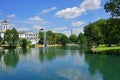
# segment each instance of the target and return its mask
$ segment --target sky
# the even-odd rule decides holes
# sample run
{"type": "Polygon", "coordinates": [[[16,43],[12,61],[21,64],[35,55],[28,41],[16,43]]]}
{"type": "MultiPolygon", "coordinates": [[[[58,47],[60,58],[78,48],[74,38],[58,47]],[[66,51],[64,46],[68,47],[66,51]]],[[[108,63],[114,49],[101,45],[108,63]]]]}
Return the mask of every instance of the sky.
{"type": "Polygon", "coordinates": [[[81,31],[83,33],[84,26],[90,23],[98,20],[102,18],[104,19],[109,18],[109,14],[106,13],[104,9],[104,5],[107,0],[0,0],[0,22],[4,20],[5,19],[9,22],[10,26],[10,29],[15,28],[19,31],[30,31],[39,32],[39,30],[43,28],[45,30],[51,30],[54,32],[66,34],[68,36],[70,36],[72,29],[73,34],[74,34],[78,35],[81,31]]]}

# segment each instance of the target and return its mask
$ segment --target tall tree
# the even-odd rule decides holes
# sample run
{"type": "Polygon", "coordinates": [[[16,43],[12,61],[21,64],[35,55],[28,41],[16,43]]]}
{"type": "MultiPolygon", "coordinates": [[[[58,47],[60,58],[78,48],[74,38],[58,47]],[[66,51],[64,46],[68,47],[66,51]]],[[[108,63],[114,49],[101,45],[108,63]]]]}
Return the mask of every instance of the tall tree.
{"type": "Polygon", "coordinates": [[[7,42],[9,46],[12,46],[12,38],[13,38],[11,30],[6,30],[5,34],[4,35],[4,40],[7,42]]]}
{"type": "Polygon", "coordinates": [[[19,35],[16,29],[14,28],[11,30],[7,30],[4,35],[4,39],[8,44],[10,47],[15,46],[16,46],[17,43],[19,39],[19,35]]]}
{"type": "Polygon", "coordinates": [[[112,17],[120,17],[120,0],[111,0],[107,2],[106,2],[104,6],[104,8],[108,14],[109,12],[112,17]]]}
{"type": "Polygon", "coordinates": [[[0,37],[0,47],[2,44],[2,40],[3,40],[1,36],[0,37]]]}
{"type": "Polygon", "coordinates": [[[74,43],[77,43],[77,36],[75,34],[71,34],[69,38],[70,41],[74,43]]]}
{"type": "Polygon", "coordinates": [[[21,46],[22,48],[26,48],[28,44],[28,42],[26,38],[23,38],[21,41],[21,46]]]}
{"type": "Polygon", "coordinates": [[[39,43],[42,44],[43,44],[44,38],[44,32],[39,32],[39,43]]]}
{"type": "Polygon", "coordinates": [[[92,45],[94,44],[96,48],[97,47],[98,47],[101,41],[102,37],[102,32],[101,34],[100,26],[99,28],[97,23],[90,23],[90,24],[84,27],[84,33],[87,38],[88,43],[92,45]]]}
{"type": "Polygon", "coordinates": [[[63,34],[60,39],[61,44],[64,46],[68,43],[69,40],[67,36],[63,34]]]}
{"type": "Polygon", "coordinates": [[[15,28],[14,27],[11,31],[13,39],[12,37],[12,44],[15,45],[18,43],[19,38],[19,34],[15,28]]]}
{"type": "Polygon", "coordinates": [[[82,44],[86,43],[87,40],[84,34],[80,33],[78,36],[78,40],[79,44],[82,44]]]}

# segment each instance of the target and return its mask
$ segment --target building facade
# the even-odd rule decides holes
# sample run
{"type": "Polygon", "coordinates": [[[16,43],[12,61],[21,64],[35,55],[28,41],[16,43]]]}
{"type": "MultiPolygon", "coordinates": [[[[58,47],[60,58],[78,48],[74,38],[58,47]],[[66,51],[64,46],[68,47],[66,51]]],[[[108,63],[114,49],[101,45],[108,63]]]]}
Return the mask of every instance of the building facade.
{"type": "Polygon", "coordinates": [[[5,20],[1,22],[1,26],[0,35],[3,39],[4,36],[4,32],[8,29],[9,29],[9,22],[8,24],[7,20],[5,20]]]}
{"type": "Polygon", "coordinates": [[[24,31],[20,31],[19,33],[19,37],[20,39],[25,38],[30,41],[31,41],[32,44],[37,44],[39,41],[38,37],[38,33],[37,33],[30,31],[26,32],[24,31]]]}
{"type": "MultiPolygon", "coordinates": [[[[19,33],[19,37],[20,39],[25,38],[30,41],[31,41],[32,44],[37,44],[39,41],[38,37],[38,33],[30,31],[20,31],[19,33]]],[[[7,20],[5,20],[1,22],[1,26],[0,35],[3,39],[4,37],[4,33],[5,33],[8,28],[9,30],[9,22],[8,24],[7,20]]]]}

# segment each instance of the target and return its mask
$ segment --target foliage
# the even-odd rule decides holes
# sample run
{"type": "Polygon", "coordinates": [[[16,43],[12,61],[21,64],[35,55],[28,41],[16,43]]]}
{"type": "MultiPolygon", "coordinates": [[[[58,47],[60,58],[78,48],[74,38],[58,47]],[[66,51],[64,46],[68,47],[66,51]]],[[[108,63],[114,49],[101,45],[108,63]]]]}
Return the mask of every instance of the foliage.
{"type": "Polygon", "coordinates": [[[4,35],[4,40],[7,42],[10,47],[10,48],[14,46],[16,46],[16,44],[17,44],[19,39],[19,35],[16,29],[14,28],[11,30],[7,30],[4,35]]]}
{"type": "MultiPolygon", "coordinates": [[[[47,31],[46,34],[46,39],[48,44],[61,44],[62,42],[61,41],[61,37],[65,34],[58,33],[54,33],[51,31],[47,31]]],[[[44,38],[44,32],[39,32],[39,39],[40,39],[39,43],[42,44],[43,44],[44,38]]]]}
{"type": "Polygon", "coordinates": [[[88,43],[93,45],[94,43],[95,47],[98,47],[102,39],[102,35],[99,24],[98,22],[93,22],[95,23],[90,23],[89,25],[85,26],[84,30],[85,34],[85,35],[87,38],[88,43]]]}
{"type": "Polygon", "coordinates": [[[21,38],[21,46],[22,48],[26,48],[28,44],[28,43],[27,39],[23,38],[22,40],[21,38]]]}
{"type": "Polygon", "coordinates": [[[111,0],[107,2],[106,2],[104,6],[104,8],[108,14],[109,12],[112,17],[120,17],[120,0],[111,0]]]}
{"type": "Polygon", "coordinates": [[[44,32],[39,32],[39,40],[40,38],[39,43],[42,44],[43,44],[44,38],[44,32]]]}
{"type": "Polygon", "coordinates": [[[86,43],[87,40],[85,35],[81,33],[78,35],[78,42],[79,44],[83,44],[86,43]]]}
{"type": "Polygon", "coordinates": [[[75,34],[71,34],[69,38],[69,40],[73,43],[77,43],[77,36],[75,34]]]}
{"type": "Polygon", "coordinates": [[[3,40],[1,36],[0,37],[0,47],[2,43],[2,39],[3,40]]]}
{"type": "Polygon", "coordinates": [[[62,35],[62,37],[60,39],[61,44],[64,46],[68,43],[69,40],[67,36],[66,35],[62,35]]]}
{"type": "Polygon", "coordinates": [[[18,43],[19,38],[19,34],[15,28],[14,27],[11,31],[13,37],[12,40],[12,44],[15,45],[18,43]]]}

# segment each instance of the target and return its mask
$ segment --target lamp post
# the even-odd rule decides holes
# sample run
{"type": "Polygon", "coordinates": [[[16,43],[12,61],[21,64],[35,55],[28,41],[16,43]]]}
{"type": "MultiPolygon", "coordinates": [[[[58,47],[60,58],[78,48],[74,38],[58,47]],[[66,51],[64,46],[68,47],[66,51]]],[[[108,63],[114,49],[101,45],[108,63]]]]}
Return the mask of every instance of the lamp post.
{"type": "Polygon", "coordinates": [[[46,33],[45,29],[40,29],[41,31],[44,30],[44,39],[43,44],[44,42],[44,48],[48,47],[47,46],[46,37],[46,33]]]}

